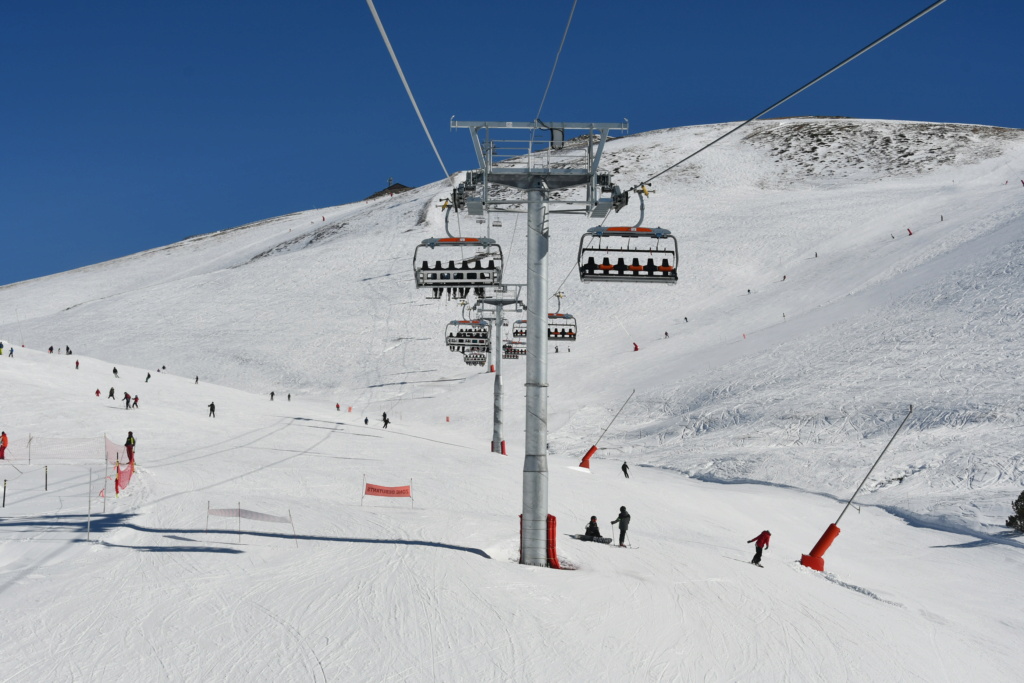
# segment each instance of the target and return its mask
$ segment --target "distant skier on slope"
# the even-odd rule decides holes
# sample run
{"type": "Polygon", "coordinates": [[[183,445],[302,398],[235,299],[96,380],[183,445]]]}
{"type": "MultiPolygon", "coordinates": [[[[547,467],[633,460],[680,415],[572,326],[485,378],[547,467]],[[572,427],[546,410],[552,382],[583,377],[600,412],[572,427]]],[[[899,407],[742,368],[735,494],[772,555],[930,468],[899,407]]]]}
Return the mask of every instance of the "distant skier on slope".
{"type": "Polygon", "coordinates": [[[113,374],[115,378],[119,378],[118,371],[116,367],[113,367],[113,374]]]}
{"type": "Polygon", "coordinates": [[[5,452],[9,444],[9,440],[8,436],[4,430],[0,434],[0,459],[5,459],[5,452]]]}
{"type": "Polygon", "coordinates": [[[215,417],[215,406],[214,402],[212,402],[208,405],[209,411],[209,416],[211,417],[215,417]]]}
{"type": "Polygon", "coordinates": [[[618,523],[620,532],[619,537],[619,546],[624,548],[625,544],[624,542],[630,521],[630,515],[627,511],[625,506],[620,506],[620,513],[617,519],[610,523],[614,525],[618,523]]]}
{"type": "Polygon", "coordinates": [[[111,387],[108,396],[109,399],[115,399],[115,391],[114,387],[111,387]]]}
{"type": "Polygon", "coordinates": [[[771,535],[770,531],[765,530],[753,539],[749,540],[748,543],[754,542],[755,544],[756,551],[751,563],[760,566],[763,549],[768,549],[771,535]]]}
{"type": "Polygon", "coordinates": [[[621,469],[626,479],[630,478],[628,464],[625,462],[622,463],[621,469]]]}

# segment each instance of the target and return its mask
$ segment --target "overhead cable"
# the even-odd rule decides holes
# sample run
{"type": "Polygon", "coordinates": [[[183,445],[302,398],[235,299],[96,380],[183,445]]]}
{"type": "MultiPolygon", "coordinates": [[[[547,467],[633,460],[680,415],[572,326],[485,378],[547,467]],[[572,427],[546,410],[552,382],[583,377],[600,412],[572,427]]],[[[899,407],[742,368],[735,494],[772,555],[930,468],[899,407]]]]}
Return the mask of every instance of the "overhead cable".
{"type": "Polygon", "coordinates": [[[713,145],[763,116],[812,86],[914,22],[946,2],[946,0],[939,0],[931,5],[833,67],[801,87],[744,122],[738,125],[681,160],[629,189],[631,191],[649,183],[653,180],[684,163],[713,145]]]}
{"type": "Polygon", "coordinates": [[[535,120],[539,121],[542,109],[546,100],[557,66],[559,59],[567,37],[577,4],[578,0],[574,0],[561,42],[557,52],[553,66],[536,115],[535,120]]]}
{"type": "Polygon", "coordinates": [[[454,187],[454,182],[448,172],[422,115],[403,71],[383,25],[374,5],[373,0],[367,0],[368,7],[373,15],[374,19],[399,75],[414,109],[433,150],[446,176],[454,187]]]}

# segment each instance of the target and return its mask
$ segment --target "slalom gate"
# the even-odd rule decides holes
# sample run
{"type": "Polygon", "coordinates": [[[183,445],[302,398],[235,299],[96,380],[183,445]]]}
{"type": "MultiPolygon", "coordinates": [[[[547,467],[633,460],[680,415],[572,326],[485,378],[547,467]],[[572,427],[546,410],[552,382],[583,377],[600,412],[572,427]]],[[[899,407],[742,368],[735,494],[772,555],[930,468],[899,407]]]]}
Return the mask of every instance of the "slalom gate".
{"type": "Polygon", "coordinates": [[[206,523],[206,533],[209,534],[209,523],[210,517],[219,517],[238,518],[237,526],[238,542],[241,543],[242,530],[242,519],[274,524],[287,524],[291,526],[293,532],[292,537],[298,547],[295,528],[290,509],[288,511],[288,516],[273,515],[242,508],[239,502],[235,507],[214,509],[208,500],[206,523]]]}

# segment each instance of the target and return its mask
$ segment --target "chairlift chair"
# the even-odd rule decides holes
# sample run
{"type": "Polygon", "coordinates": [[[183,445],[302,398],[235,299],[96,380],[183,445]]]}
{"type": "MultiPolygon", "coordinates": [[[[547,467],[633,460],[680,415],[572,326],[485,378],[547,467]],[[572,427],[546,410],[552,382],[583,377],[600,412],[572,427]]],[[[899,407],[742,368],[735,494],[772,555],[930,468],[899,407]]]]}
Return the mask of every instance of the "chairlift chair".
{"type": "Polygon", "coordinates": [[[527,320],[518,320],[513,323],[512,333],[511,333],[514,340],[525,340],[527,333],[527,320]]]}
{"type": "Polygon", "coordinates": [[[676,238],[668,230],[660,228],[626,227],[598,227],[590,228],[581,238],[578,259],[580,279],[584,282],[645,282],[669,284],[677,284],[678,247],[676,238]]]}
{"type": "Polygon", "coordinates": [[[467,365],[474,366],[482,366],[486,365],[487,357],[486,353],[479,351],[468,351],[462,355],[464,355],[464,361],[467,365]]]}
{"type": "Polygon", "coordinates": [[[445,341],[451,352],[465,352],[471,350],[477,350],[485,352],[490,348],[490,327],[487,322],[480,320],[452,320],[445,328],[445,341]]]}
{"type": "Polygon", "coordinates": [[[503,262],[501,249],[495,240],[489,238],[448,237],[424,239],[416,248],[414,255],[414,274],[417,288],[433,288],[433,298],[441,298],[442,293],[448,292],[450,299],[453,293],[463,298],[471,291],[479,295],[486,286],[499,285],[501,281],[503,262]],[[434,249],[442,249],[448,257],[444,256],[434,249]],[[457,253],[449,251],[452,247],[460,249],[457,253]]]}
{"type": "Polygon", "coordinates": [[[572,315],[564,313],[548,313],[547,334],[548,341],[561,342],[572,342],[576,340],[577,332],[577,326],[576,319],[572,315]]]}
{"type": "Polygon", "coordinates": [[[502,358],[506,360],[513,360],[521,358],[526,355],[526,341],[510,340],[504,340],[502,347],[502,358]]]}

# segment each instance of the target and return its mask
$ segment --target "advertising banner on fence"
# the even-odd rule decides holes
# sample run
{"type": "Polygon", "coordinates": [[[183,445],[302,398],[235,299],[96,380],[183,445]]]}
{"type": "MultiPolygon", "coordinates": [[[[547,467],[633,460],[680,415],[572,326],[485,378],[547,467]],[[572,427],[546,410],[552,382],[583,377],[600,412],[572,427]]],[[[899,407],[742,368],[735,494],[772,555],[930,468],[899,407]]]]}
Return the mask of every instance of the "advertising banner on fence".
{"type": "Polygon", "coordinates": [[[411,490],[411,485],[399,487],[384,487],[366,483],[364,495],[372,496],[391,497],[412,497],[411,490]]]}

